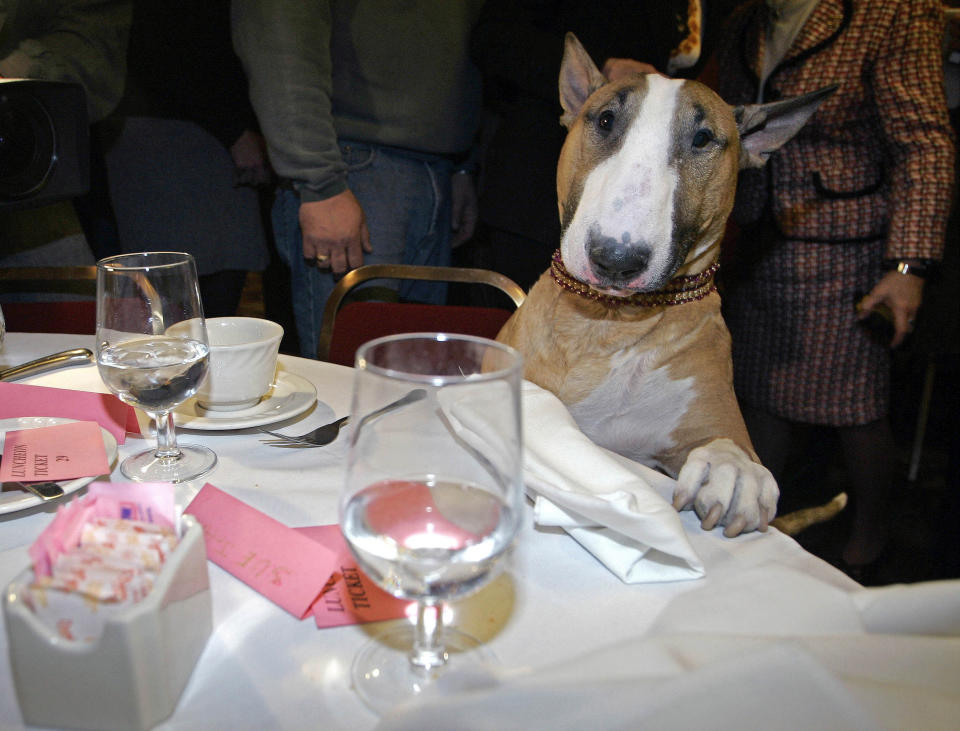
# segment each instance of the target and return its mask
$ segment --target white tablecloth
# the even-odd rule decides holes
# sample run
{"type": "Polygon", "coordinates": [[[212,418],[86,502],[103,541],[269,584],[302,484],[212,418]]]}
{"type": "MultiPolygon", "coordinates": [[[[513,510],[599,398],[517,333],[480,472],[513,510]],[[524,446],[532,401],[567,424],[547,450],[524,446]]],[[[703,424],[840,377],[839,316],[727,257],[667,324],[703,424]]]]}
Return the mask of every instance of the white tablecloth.
{"type": "MultiPolygon", "coordinates": [[[[398,726],[445,718],[453,728],[470,719],[506,722],[511,694],[538,700],[535,717],[513,716],[520,726],[572,727],[576,718],[554,719],[575,698],[577,708],[591,707],[596,728],[643,716],[658,726],[687,723],[696,715],[691,698],[725,698],[709,724],[713,729],[754,724],[748,708],[783,704],[780,727],[794,726],[806,709],[810,719],[834,718],[838,728],[868,721],[878,727],[957,727],[960,713],[960,581],[867,591],[775,530],[726,540],[718,531],[703,533],[690,512],[681,516],[692,543],[707,568],[705,579],[672,583],[625,585],[561,530],[539,530],[527,519],[505,574],[477,594],[456,604],[454,624],[486,641],[504,667],[504,684],[485,693],[420,710],[428,716],[390,719],[398,726]],[[744,716],[724,716],[735,705],[744,716]]],[[[299,621],[211,563],[214,632],[175,711],[161,728],[372,728],[378,721],[350,689],[349,668],[352,656],[378,625],[318,630],[310,619],[299,621]]],[[[334,523],[346,438],[322,449],[285,450],[266,447],[257,431],[179,431],[179,440],[203,443],[218,452],[219,465],[204,481],[178,486],[178,502],[185,506],[206,480],[291,527],[334,523]]],[[[319,403],[289,431],[305,431],[348,411],[352,382],[350,369],[283,355],[280,368],[310,379],[317,387],[319,403]]],[[[49,506],[0,517],[0,587],[28,564],[27,547],[54,515],[49,506]]],[[[66,348],[93,345],[90,337],[12,333],[0,351],[0,368],[66,348]]],[[[6,632],[0,629],[0,729],[23,727],[6,656],[6,632]]],[[[95,366],[51,372],[30,382],[80,387],[97,382],[95,366]]],[[[131,437],[121,449],[121,457],[143,446],[144,440],[131,437]]]]}

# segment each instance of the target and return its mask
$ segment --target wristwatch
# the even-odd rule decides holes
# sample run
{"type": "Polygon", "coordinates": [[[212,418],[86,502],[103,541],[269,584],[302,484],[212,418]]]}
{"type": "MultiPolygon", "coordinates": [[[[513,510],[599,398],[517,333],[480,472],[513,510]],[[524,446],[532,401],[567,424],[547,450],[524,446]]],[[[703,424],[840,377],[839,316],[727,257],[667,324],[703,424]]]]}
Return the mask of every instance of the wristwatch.
{"type": "Polygon", "coordinates": [[[887,271],[895,271],[903,275],[913,275],[923,279],[927,279],[930,273],[930,265],[927,261],[911,262],[901,260],[899,261],[885,262],[883,268],[887,271]]]}

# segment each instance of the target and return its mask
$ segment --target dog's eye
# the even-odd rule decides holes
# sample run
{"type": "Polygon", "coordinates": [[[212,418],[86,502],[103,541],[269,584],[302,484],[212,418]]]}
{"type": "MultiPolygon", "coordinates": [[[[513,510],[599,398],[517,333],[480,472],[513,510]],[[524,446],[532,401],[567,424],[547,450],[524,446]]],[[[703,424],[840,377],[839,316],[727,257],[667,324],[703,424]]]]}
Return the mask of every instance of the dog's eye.
{"type": "Polygon", "coordinates": [[[692,143],[695,148],[701,149],[707,146],[714,138],[713,133],[707,129],[700,129],[695,134],[693,138],[692,143]]]}
{"type": "Polygon", "coordinates": [[[597,122],[597,126],[601,133],[606,134],[612,131],[615,119],[615,115],[611,110],[606,110],[599,115],[597,122]]]}

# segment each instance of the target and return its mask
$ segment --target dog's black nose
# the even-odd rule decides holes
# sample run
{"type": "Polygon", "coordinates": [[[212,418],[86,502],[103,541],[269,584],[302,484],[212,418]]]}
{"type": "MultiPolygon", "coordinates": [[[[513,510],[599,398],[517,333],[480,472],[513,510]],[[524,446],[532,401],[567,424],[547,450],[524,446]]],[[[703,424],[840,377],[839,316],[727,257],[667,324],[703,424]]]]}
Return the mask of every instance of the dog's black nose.
{"type": "Polygon", "coordinates": [[[648,247],[635,244],[624,244],[609,237],[592,237],[589,243],[588,252],[589,258],[596,273],[600,276],[613,282],[621,283],[631,280],[646,270],[650,257],[650,251],[648,247]]]}

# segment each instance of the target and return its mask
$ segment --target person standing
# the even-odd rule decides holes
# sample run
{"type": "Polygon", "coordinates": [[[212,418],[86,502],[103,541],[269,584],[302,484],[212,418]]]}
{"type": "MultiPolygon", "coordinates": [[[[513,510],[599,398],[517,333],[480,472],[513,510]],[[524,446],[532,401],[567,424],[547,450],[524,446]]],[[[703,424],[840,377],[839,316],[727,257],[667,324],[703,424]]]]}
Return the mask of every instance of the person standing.
{"type": "Polygon", "coordinates": [[[95,137],[106,171],[106,183],[100,192],[114,218],[119,251],[128,252],[174,249],[190,253],[195,258],[206,317],[235,316],[248,272],[262,271],[268,263],[268,250],[257,187],[271,182],[265,151],[247,94],[247,80],[231,45],[230,0],[171,0],[163,3],[135,0],[127,59],[128,77],[123,97],[109,118],[95,126],[95,137]]]}
{"type": "Polygon", "coordinates": [[[938,0],[753,0],[736,11],[717,50],[717,90],[728,103],[775,101],[836,84],[837,89],[793,140],[772,156],[764,168],[741,173],[733,216],[741,229],[724,282],[724,314],[732,334],[735,383],[752,440],[762,461],[779,478],[797,430],[812,425],[836,427],[853,493],[853,526],[841,556],[853,574],[877,560],[885,544],[890,519],[886,512],[894,472],[892,435],[888,419],[890,353],[909,333],[922,299],[924,279],[942,255],[953,180],[954,151],[945,103],[940,48],[944,17],[938,0]],[[866,318],[884,309],[893,321],[890,335],[878,336],[866,326],[866,318]]]}
{"type": "MultiPolygon", "coordinates": [[[[233,40],[250,82],[250,96],[268,146],[271,163],[281,180],[272,212],[278,252],[290,267],[294,315],[303,356],[314,357],[325,303],[339,275],[362,264],[379,262],[448,265],[454,228],[460,238],[469,234],[476,207],[468,161],[479,123],[480,79],[466,52],[470,31],[482,3],[477,0],[415,0],[401,4],[387,0],[286,0],[235,0],[233,7],[233,40]]],[[[433,303],[445,302],[445,285],[405,282],[391,285],[404,298],[433,303]]]]}

